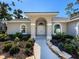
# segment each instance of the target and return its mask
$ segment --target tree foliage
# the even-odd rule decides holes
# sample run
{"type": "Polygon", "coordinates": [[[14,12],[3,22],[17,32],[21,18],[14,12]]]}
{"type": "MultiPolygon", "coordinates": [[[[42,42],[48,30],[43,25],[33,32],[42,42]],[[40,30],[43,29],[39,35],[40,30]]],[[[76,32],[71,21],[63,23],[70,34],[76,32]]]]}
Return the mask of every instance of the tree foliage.
{"type": "Polygon", "coordinates": [[[16,10],[14,10],[13,14],[14,12],[14,17],[18,19],[24,18],[23,17],[21,14],[23,13],[22,10],[18,9],[16,10]]]}
{"type": "MultiPolygon", "coordinates": [[[[5,1],[1,2],[0,0],[0,20],[12,20],[12,18],[15,14],[15,18],[19,18],[18,19],[22,17],[22,16],[21,13],[22,15],[22,10],[18,9],[13,10],[12,6],[16,6],[14,1],[11,1],[11,3],[6,3],[5,1]],[[14,13],[11,13],[12,12],[14,13]]],[[[21,0],[17,0],[19,2],[23,2],[21,0]]]]}
{"type": "Polygon", "coordinates": [[[11,14],[7,11],[11,11],[12,10],[10,6],[6,3],[4,2],[0,2],[0,19],[6,20],[6,19],[10,20],[11,18],[11,14]]]}
{"type": "Polygon", "coordinates": [[[79,7],[76,6],[79,6],[79,0],[74,1],[76,2],[70,2],[68,3],[66,8],[65,9],[67,15],[72,16],[70,15],[78,12],[79,12],[79,7]]]}

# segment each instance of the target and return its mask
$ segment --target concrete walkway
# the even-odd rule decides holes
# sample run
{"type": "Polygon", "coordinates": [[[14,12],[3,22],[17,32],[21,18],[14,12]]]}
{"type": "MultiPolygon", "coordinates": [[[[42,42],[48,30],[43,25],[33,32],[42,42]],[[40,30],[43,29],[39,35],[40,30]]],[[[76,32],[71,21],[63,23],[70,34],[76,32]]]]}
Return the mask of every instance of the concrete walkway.
{"type": "Polygon", "coordinates": [[[46,43],[46,38],[43,36],[37,36],[36,40],[36,44],[37,42],[41,48],[41,59],[60,59],[56,54],[51,51],[46,43]]]}

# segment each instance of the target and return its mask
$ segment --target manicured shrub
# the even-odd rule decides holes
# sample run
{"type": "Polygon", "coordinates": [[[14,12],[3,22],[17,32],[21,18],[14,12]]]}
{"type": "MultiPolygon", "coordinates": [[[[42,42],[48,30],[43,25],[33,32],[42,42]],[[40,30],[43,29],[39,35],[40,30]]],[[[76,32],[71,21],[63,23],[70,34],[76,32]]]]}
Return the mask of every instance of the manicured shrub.
{"type": "Polygon", "coordinates": [[[30,48],[25,48],[25,54],[28,56],[32,55],[33,52],[32,51],[30,48]]]}
{"type": "Polygon", "coordinates": [[[5,31],[1,30],[0,29],[0,34],[3,34],[1,33],[5,34],[5,31]]]}
{"type": "Polygon", "coordinates": [[[32,48],[32,43],[31,42],[27,42],[26,44],[26,48],[32,48]]]}
{"type": "Polygon", "coordinates": [[[61,42],[59,42],[58,45],[59,48],[62,52],[64,49],[64,44],[61,42]]]}
{"type": "Polygon", "coordinates": [[[19,43],[21,44],[17,45],[21,48],[25,48],[26,47],[26,43],[28,42],[24,41],[20,41],[19,43]]]}
{"type": "Polygon", "coordinates": [[[25,35],[23,35],[21,41],[24,40],[25,41],[30,40],[28,39],[32,36],[29,34],[25,35]]]}
{"type": "Polygon", "coordinates": [[[15,39],[15,38],[14,34],[10,34],[9,36],[11,41],[14,41],[15,39]]]}
{"type": "Polygon", "coordinates": [[[35,42],[35,40],[30,38],[27,42],[30,42],[32,45],[33,46],[35,42]]]}
{"type": "Polygon", "coordinates": [[[14,41],[17,42],[21,41],[20,40],[17,36],[14,41]]]}
{"type": "Polygon", "coordinates": [[[21,40],[22,42],[22,40],[27,41],[28,39],[28,37],[27,36],[23,36],[21,40]]]}
{"type": "Polygon", "coordinates": [[[12,47],[9,52],[11,56],[12,55],[13,57],[14,54],[18,54],[20,50],[17,46],[13,47],[12,47]]]}
{"type": "Polygon", "coordinates": [[[20,40],[17,36],[14,41],[14,46],[19,46],[19,42],[20,40]]]}
{"type": "Polygon", "coordinates": [[[7,41],[9,37],[7,34],[2,34],[4,33],[0,34],[0,41],[7,41]]]}
{"type": "Polygon", "coordinates": [[[74,37],[70,35],[64,35],[64,38],[69,39],[74,39],[74,37]]]}
{"type": "Polygon", "coordinates": [[[17,33],[13,35],[14,38],[19,37],[17,38],[22,38],[22,34],[18,32],[15,32],[17,33]]]}
{"type": "Polygon", "coordinates": [[[53,45],[58,46],[58,41],[54,39],[50,40],[50,43],[51,41],[53,45]]]}
{"type": "Polygon", "coordinates": [[[12,46],[12,43],[6,42],[4,45],[3,51],[6,52],[8,52],[12,46]]]}
{"type": "Polygon", "coordinates": [[[54,35],[53,34],[52,39],[56,39],[57,40],[61,38],[61,36],[59,35],[54,35]]]}
{"type": "Polygon", "coordinates": [[[29,48],[25,48],[25,52],[26,54],[30,53],[30,49],[29,48]]]}
{"type": "Polygon", "coordinates": [[[77,48],[77,53],[79,56],[79,48],[77,48]]]}
{"type": "Polygon", "coordinates": [[[27,34],[27,35],[28,40],[31,36],[30,34],[27,34]]]}
{"type": "Polygon", "coordinates": [[[71,54],[72,54],[73,50],[75,49],[75,45],[70,43],[71,44],[67,44],[67,42],[64,46],[64,47],[66,51],[67,52],[71,54]]]}
{"type": "Polygon", "coordinates": [[[74,39],[74,37],[70,35],[60,34],[56,34],[58,35],[53,35],[52,37],[52,41],[54,39],[58,41],[59,42],[63,42],[64,43],[68,41],[68,42],[74,39]]]}

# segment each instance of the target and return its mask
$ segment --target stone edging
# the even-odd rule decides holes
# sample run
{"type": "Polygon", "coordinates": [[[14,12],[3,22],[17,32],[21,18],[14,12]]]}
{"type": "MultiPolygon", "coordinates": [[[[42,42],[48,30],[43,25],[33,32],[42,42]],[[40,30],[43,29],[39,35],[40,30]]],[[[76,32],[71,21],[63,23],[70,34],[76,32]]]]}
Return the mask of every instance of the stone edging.
{"type": "Polygon", "coordinates": [[[40,59],[40,54],[41,56],[40,52],[41,50],[39,49],[41,49],[39,45],[36,43],[34,45],[34,59],[40,59]]]}
{"type": "Polygon", "coordinates": [[[69,54],[63,51],[60,51],[60,50],[57,46],[53,45],[52,44],[50,41],[47,41],[47,43],[50,49],[54,52],[62,59],[71,59],[72,56],[69,54]]]}

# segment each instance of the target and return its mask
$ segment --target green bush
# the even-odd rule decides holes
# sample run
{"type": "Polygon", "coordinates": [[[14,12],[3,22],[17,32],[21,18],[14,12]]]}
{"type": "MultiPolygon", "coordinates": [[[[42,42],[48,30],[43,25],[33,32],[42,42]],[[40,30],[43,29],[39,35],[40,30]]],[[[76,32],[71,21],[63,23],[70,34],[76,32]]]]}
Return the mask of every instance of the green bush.
{"type": "Polygon", "coordinates": [[[30,42],[32,45],[33,46],[35,42],[35,40],[30,38],[27,42],[30,42]]]}
{"type": "Polygon", "coordinates": [[[15,32],[17,33],[13,35],[14,38],[19,37],[17,38],[22,38],[22,34],[18,32],[15,32]]]}
{"type": "Polygon", "coordinates": [[[79,55],[79,47],[75,50],[77,50],[77,54],[79,55]]]}
{"type": "Polygon", "coordinates": [[[25,48],[25,54],[28,56],[32,55],[31,49],[29,48],[25,48]]]}
{"type": "Polygon", "coordinates": [[[29,48],[25,48],[25,52],[27,55],[30,51],[30,49],[29,48]]]}
{"type": "Polygon", "coordinates": [[[70,43],[70,44],[65,43],[64,47],[67,53],[68,52],[69,54],[73,54],[72,53],[75,48],[75,45],[70,43]]]}
{"type": "Polygon", "coordinates": [[[64,38],[69,39],[74,39],[74,37],[70,35],[64,35],[64,38]]]}
{"type": "Polygon", "coordinates": [[[27,42],[26,44],[26,48],[32,48],[32,43],[31,42],[27,42]]]}
{"type": "Polygon", "coordinates": [[[20,40],[17,36],[14,41],[17,42],[21,41],[20,40]]]}
{"type": "Polygon", "coordinates": [[[18,54],[20,50],[17,46],[13,47],[12,47],[9,52],[10,54],[11,55],[18,54]]]}
{"type": "Polygon", "coordinates": [[[0,41],[7,41],[9,37],[7,34],[2,34],[4,33],[0,34],[0,41]]]}
{"type": "Polygon", "coordinates": [[[4,45],[3,51],[6,52],[8,52],[12,46],[12,43],[8,42],[7,41],[4,45]]]}
{"type": "Polygon", "coordinates": [[[64,43],[68,41],[68,42],[74,39],[74,37],[70,35],[60,34],[56,34],[58,35],[53,35],[52,37],[52,41],[54,39],[58,41],[59,42],[64,42],[64,43]]]}
{"type": "Polygon", "coordinates": [[[1,33],[5,34],[5,31],[1,30],[0,29],[0,34],[3,34],[1,33]]]}
{"type": "Polygon", "coordinates": [[[25,35],[23,35],[21,40],[28,41],[26,40],[30,40],[28,39],[32,36],[29,34],[25,35]]]}
{"type": "Polygon", "coordinates": [[[9,34],[10,40],[14,41],[15,39],[15,38],[14,34],[10,34],[10,36],[9,34]]]}
{"type": "Polygon", "coordinates": [[[23,40],[26,41],[28,40],[28,37],[27,36],[23,36],[21,40],[22,42],[23,40]]]}

